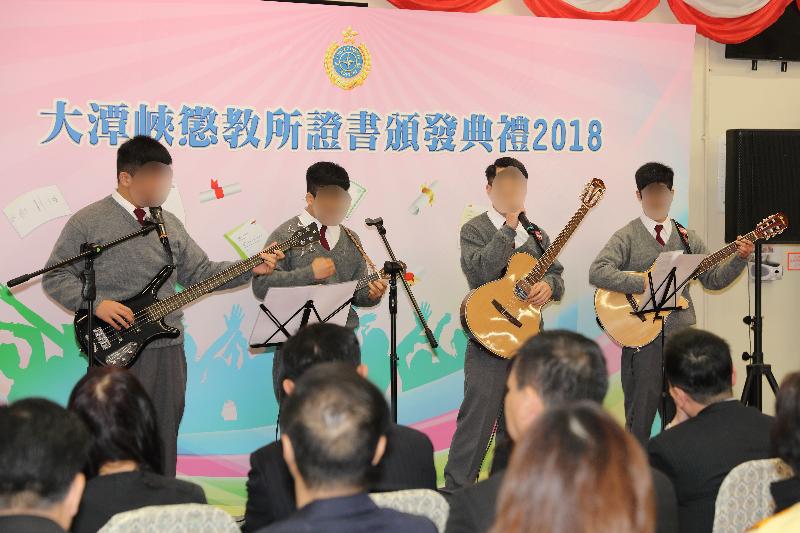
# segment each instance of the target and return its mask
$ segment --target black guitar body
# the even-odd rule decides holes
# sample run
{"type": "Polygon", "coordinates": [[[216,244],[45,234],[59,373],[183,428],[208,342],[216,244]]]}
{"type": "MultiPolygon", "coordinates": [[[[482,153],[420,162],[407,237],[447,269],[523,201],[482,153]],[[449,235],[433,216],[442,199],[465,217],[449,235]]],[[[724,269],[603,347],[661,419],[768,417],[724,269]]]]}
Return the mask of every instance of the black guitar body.
{"type": "MultiPolygon", "coordinates": [[[[156,295],[159,289],[168,279],[175,268],[168,264],[154,277],[140,293],[133,297],[120,302],[130,308],[137,318],[129,329],[116,330],[109,324],[95,317],[93,323],[94,333],[92,337],[94,341],[94,363],[98,365],[128,368],[134,364],[147,344],[156,339],[167,337],[174,338],[180,335],[180,331],[167,325],[163,320],[149,320],[144,309],[159,301],[156,295]]],[[[83,354],[88,354],[87,344],[88,340],[88,323],[87,310],[83,309],[76,313],[74,324],[77,341],[83,354]]]]}

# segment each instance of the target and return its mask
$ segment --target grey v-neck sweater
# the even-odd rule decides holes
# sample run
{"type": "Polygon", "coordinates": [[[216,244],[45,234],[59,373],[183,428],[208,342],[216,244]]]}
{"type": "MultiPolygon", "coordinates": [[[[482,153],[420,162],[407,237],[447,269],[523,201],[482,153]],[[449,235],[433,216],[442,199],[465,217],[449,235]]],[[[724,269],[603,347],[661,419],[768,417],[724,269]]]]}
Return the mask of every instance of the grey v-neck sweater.
{"type": "MultiPolygon", "coordinates": [[[[510,227],[505,225],[497,229],[486,212],[466,222],[462,227],[460,236],[461,254],[461,266],[471,290],[483,284],[499,279],[503,273],[512,254],[519,252],[525,252],[539,259],[544,252],[530,236],[522,246],[515,248],[516,231],[510,227]]],[[[562,298],[564,291],[564,284],[562,276],[563,266],[556,260],[548,269],[542,279],[550,285],[552,292],[552,299],[558,301],[562,298]]],[[[545,232],[541,229],[543,245],[546,250],[551,241],[545,232]]]]}
{"type": "MultiPolygon", "coordinates": [[[[104,300],[122,301],[139,293],[170,260],[155,230],[143,237],[138,237],[106,250],[95,261],[97,295],[95,305],[104,300]]],[[[139,223],[110,195],[83,208],[70,217],[56,243],[47,264],[53,264],[78,254],[82,243],[87,242],[104,244],[140,229],[139,223]]],[[[186,287],[206,279],[237,262],[213,262],[187,232],[180,220],[170,212],[163,211],[164,222],[175,261],[176,269],[157,293],[160,300],[176,294],[176,282],[186,287]]],[[[42,285],[47,294],[71,312],[82,308],[80,275],[84,265],[80,262],[48,272],[43,276],[42,285]]],[[[168,325],[180,329],[180,337],[154,340],[148,347],[159,347],[183,344],[182,310],[168,314],[165,320],[168,325]]],[[[224,285],[220,289],[236,287],[247,283],[253,275],[249,272],[224,285]]]]}
{"type": "MultiPolygon", "coordinates": [[[[253,276],[252,289],[255,296],[262,301],[271,287],[287,287],[317,284],[332,284],[360,280],[367,275],[367,267],[365,259],[343,229],[334,247],[330,250],[325,250],[319,242],[302,248],[293,248],[285,252],[285,260],[279,261],[271,276],[253,276]],[[333,258],[336,271],[332,276],[322,280],[315,280],[311,264],[314,259],[320,257],[333,258]]],[[[302,226],[299,217],[293,217],[276,228],[267,240],[267,244],[286,240],[302,226]]],[[[355,292],[353,304],[360,307],[370,307],[379,303],[368,298],[369,288],[365,287],[355,292]]],[[[351,305],[346,325],[352,328],[358,327],[359,321],[357,313],[351,305]]],[[[359,237],[351,230],[356,239],[360,242],[359,237]]]]}
{"type": "MultiPolygon", "coordinates": [[[[638,294],[643,292],[644,288],[642,277],[630,274],[625,271],[643,272],[650,268],[660,253],[666,251],[685,251],[678,229],[674,227],[669,239],[663,248],[648,231],[638,216],[612,235],[610,239],[590,266],[589,282],[596,287],[628,294],[638,294]]],[[[746,266],[747,262],[735,255],[724,261],[716,267],[699,276],[700,283],[706,288],[714,290],[722,289],[734,281],[746,266]]],[[[666,322],[666,330],[673,331],[696,323],[695,313],[687,282],[682,294],[689,301],[689,309],[673,312],[666,322]]],[[[697,254],[709,254],[706,246],[693,230],[687,230],[689,243],[692,253],[697,254]]]]}

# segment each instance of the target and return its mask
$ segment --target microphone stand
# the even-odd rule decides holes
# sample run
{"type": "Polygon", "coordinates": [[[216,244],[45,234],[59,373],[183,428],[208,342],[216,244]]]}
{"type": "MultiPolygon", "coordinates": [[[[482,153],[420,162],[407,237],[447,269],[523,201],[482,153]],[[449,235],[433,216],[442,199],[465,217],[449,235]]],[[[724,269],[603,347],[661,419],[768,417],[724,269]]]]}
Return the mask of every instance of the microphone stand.
{"type": "Polygon", "coordinates": [[[383,219],[379,217],[375,219],[366,218],[365,223],[369,226],[375,226],[383,242],[391,261],[385,262],[384,271],[390,275],[389,292],[390,332],[390,400],[392,420],[397,423],[397,398],[398,394],[397,371],[399,358],[397,351],[397,278],[401,280],[406,293],[410,300],[417,317],[424,330],[426,337],[434,355],[438,344],[422,313],[410,287],[402,274],[404,270],[403,263],[397,259],[386,236],[387,231],[383,223],[383,219]]]}
{"type": "Polygon", "coordinates": [[[95,366],[94,353],[94,341],[93,337],[94,325],[94,302],[96,295],[94,260],[107,249],[139,236],[143,236],[155,229],[157,225],[151,222],[147,223],[139,230],[104,244],[86,243],[81,244],[79,254],[39,270],[13,278],[6,283],[9,288],[19,285],[33,278],[54,270],[84,260],[84,268],[81,274],[82,287],[81,294],[83,302],[85,302],[87,310],[87,343],[86,341],[88,363],[90,367],[95,366]]]}

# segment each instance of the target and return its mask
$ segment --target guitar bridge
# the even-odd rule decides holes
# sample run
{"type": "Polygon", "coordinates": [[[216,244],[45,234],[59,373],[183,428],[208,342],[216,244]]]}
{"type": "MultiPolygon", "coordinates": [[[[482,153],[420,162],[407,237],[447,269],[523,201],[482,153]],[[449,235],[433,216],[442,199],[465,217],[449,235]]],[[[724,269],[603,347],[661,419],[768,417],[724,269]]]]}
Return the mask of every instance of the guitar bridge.
{"type": "Polygon", "coordinates": [[[495,299],[493,299],[492,304],[499,313],[507,319],[510,323],[519,328],[522,328],[522,323],[512,315],[495,299]]]}
{"type": "Polygon", "coordinates": [[[139,344],[135,342],[129,342],[107,355],[105,359],[105,363],[107,366],[120,367],[126,367],[131,360],[135,355],[139,344]]]}

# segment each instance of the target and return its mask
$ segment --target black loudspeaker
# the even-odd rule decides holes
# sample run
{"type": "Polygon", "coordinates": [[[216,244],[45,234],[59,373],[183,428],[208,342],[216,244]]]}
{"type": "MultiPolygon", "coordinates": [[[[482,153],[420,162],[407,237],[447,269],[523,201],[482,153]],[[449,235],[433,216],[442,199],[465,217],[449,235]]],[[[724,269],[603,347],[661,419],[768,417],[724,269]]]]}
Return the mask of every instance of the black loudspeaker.
{"type": "Polygon", "coordinates": [[[783,233],[772,238],[769,243],[800,244],[800,130],[751,130],[738,129],[727,131],[726,140],[725,228],[725,241],[732,242],[739,235],[752,231],[761,220],[774,213],[782,212],[787,216],[789,226],[783,233]]]}

